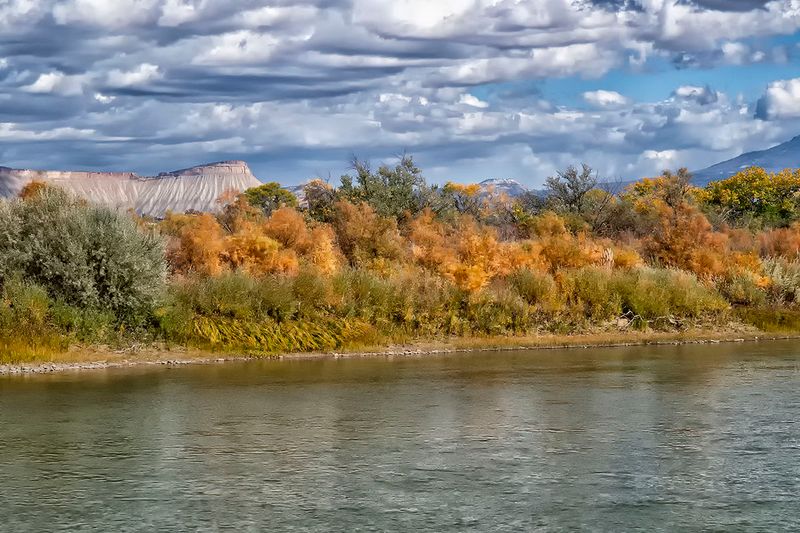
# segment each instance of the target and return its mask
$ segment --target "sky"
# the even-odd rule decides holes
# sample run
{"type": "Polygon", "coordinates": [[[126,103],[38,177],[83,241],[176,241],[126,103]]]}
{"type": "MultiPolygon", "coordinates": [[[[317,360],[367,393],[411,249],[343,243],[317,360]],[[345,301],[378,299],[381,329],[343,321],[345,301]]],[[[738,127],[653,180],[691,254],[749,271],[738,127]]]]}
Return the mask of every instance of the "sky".
{"type": "Polygon", "coordinates": [[[751,150],[765,149],[800,134],[800,0],[0,0],[0,165],[18,168],[128,170],[149,174],[225,159],[245,159],[260,179],[296,185],[316,176],[338,181],[353,156],[390,165],[402,153],[412,154],[430,182],[511,178],[534,188],[559,169],[585,162],[609,180],[640,178],[683,166],[696,170],[751,150]]]}

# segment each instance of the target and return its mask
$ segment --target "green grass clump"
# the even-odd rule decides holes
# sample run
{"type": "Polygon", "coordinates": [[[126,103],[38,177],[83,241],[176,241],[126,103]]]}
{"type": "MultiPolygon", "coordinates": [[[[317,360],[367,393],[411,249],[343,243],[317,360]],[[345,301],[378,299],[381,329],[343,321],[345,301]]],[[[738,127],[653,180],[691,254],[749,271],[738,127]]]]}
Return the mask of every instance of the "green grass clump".
{"type": "Polygon", "coordinates": [[[601,267],[587,267],[565,272],[561,279],[561,290],[572,310],[573,314],[595,321],[606,321],[620,316],[623,312],[622,299],[616,277],[614,272],[601,267]]]}
{"type": "Polygon", "coordinates": [[[764,307],[762,308],[738,308],[736,311],[737,316],[744,322],[752,325],[762,331],[772,333],[800,333],[800,309],[780,308],[764,307]]]}

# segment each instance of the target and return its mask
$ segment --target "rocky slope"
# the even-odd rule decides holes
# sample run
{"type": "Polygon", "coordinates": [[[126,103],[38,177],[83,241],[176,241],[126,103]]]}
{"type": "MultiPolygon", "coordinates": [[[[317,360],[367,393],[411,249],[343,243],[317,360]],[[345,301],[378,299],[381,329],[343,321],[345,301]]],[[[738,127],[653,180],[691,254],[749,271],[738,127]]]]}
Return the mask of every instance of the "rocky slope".
{"type": "Polygon", "coordinates": [[[168,211],[181,213],[188,211],[214,212],[219,208],[218,198],[229,191],[241,192],[261,184],[244,161],[223,161],[160,174],[156,176],[142,176],[129,172],[45,171],[0,167],[0,196],[11,197],[19,193],[23,186],[32,181],[41,181],[61,187],[90,201],[121,209],[132,209],[142,215],[160,218],[168,211]]]}

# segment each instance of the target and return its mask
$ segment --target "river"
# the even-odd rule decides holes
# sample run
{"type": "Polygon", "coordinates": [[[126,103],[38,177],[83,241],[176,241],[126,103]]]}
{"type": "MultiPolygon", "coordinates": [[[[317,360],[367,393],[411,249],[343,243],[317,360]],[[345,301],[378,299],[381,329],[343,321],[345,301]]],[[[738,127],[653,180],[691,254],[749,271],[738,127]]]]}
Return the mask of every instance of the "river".
{"type": "Polygon", "coordinates": [[[784,531],[800,529],[800,342],[780,341],[748,344],[526,351],[396,358],[245,362],[175,368],[146,368],[0,377],[0,529],[4,531],[538,531],[582,530],[599,531],[784,531]]]}

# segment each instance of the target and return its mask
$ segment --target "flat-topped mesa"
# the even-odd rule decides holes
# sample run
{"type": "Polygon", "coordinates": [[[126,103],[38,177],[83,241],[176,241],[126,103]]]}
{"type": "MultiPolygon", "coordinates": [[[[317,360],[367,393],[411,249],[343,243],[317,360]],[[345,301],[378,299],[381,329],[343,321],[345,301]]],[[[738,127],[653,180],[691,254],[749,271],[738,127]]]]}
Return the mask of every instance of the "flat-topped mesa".
{"type": "Polygon", "coordinates": [[[141,176],[132,172],[54,171],[19,169],[0,167],[0,196],[13,197],[29,182],[41,181],[61,187],[90,201],[121,209],[132,209],[142,215],[161,218],[169,211],[179,213],[188,211],[213,212],[220,208],[219,198],[229,192],[238,193],[261,184],[244,161],[223,161],[159,174],[155,176],[141,176]]]}
{"type": "Polygon", "coordinates": [[[248,176],[253,176],[251,171],[246,162],[239,160],[228,160],[200,165],[173,171],[159,173],[155,178],[168,177],[195,176],[200,175],[214,175],[231,176],[235,175],[248,176]]]}

